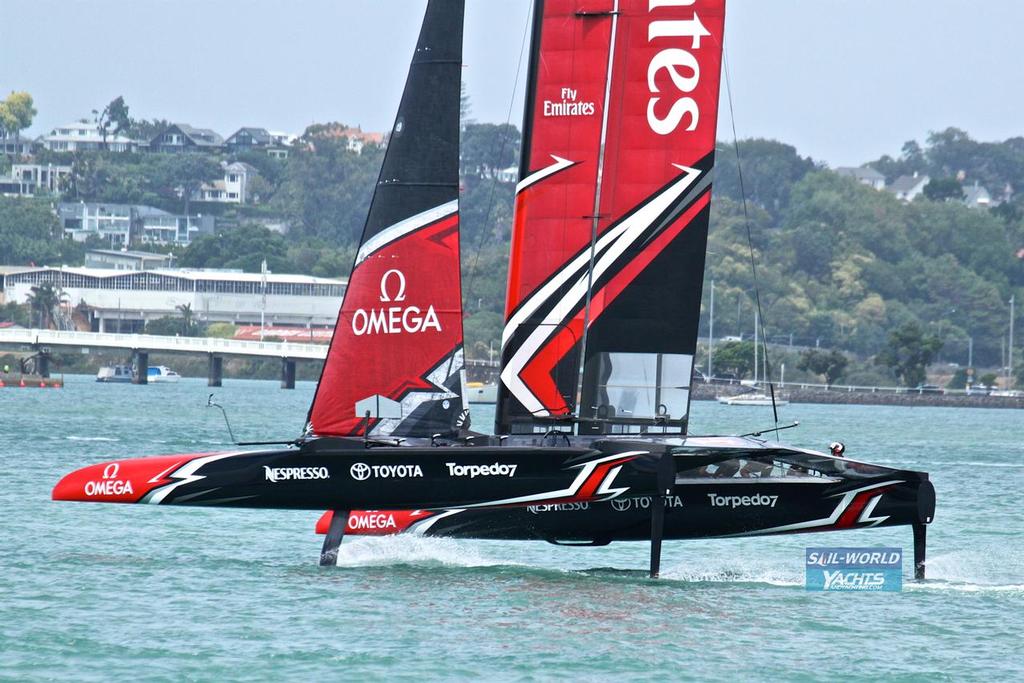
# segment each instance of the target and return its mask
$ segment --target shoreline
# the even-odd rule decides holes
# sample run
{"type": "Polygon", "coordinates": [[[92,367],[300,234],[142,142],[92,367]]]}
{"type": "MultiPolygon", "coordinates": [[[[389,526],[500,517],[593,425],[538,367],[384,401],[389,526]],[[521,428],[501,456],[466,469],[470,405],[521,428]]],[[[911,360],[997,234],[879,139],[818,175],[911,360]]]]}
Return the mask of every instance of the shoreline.
{"type": "MultiPolygon", "coordinates": [[[[797,385],[787,385],[783,387],[776,387],[776,396],[787,400],[791,403],[810,403],[840,405],[872,405],[988,408],[1003,409],[1024,409],[1024,396],[1019,397],[955,394],[878,391],[829,390],[817,388],[803,388],[797,385]]],[[[695,383],[691,390],[693,400],[713,401],[722,396],[733,396],[753,391],[752,387],[737,385],[695,383]]]]}

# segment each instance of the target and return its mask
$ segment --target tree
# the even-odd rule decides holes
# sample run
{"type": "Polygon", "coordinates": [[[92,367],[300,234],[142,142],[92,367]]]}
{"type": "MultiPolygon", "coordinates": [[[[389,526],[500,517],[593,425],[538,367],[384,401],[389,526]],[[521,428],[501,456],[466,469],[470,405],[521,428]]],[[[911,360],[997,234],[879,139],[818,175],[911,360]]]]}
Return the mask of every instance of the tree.
{"type": "Polygon", "coordinates": [[[20,132],[30,127],[37,112],[33,105],[33,100],[30,94],[26,92],[12,92],[0,105],[0,125],[6,132],[14,134],[16,148],[20,143],[20,132]]]}
{"type": "Polygon", "coordinates": [[[176,306],[180,314],[181,322],[181,336],[197,336],[198,325],[195,320],[195,315],[189,303],[176,306]]]}
{"type": "Polygon", "coordinates": [[[943,346],[942,341],[937,337],[925,334],[916,322],[909,322],[890,333],[887,347],[876,356],[876,364],[889,367],[903,382],[904,386],[912,387],[922,384],[926,378],[926,368],[934,359],[943,346]]]}
{"type": "Polygon", "coordinates": [[[223,170],[216,160],[205,154],[193,153],[163,155],[156,166],[152,183],[159,193],[168,198],[178,197],[184,200],[184,213],[188,215],[192,195],[198,192],[202,185],[223,177],[223,170]]]}
{"type": "Polygon", "coordinates": [[[932,201],[936,201],[959,200],[963,198],[963,190],[959,181],[953,177],[931,179],[928,184],[924,187],[923,193],[926,198],[932,201]]]}
{"type": "Polygon", "coordinates": [[[248,272],[260,272],[261,262],[266,259],[270,270],[276,272],[294,272],[299,269],[287,258],[288,246],[283,236],[259,225],[243,224],[237,228],[221,232],[216,235],[206,235],[192,242],[182,255],[179,262],[182,267],[211,268],[238,268],[248,272]]]}
{"type": "Polygon", "coordinates": [[[827,352],[816,349],[809,349],[801,354],[798,364],[799,369],[824,376],[827,385],[831,386],[843,376],[850,360],[844,354],[837,350],[827,352]]]}
{"type": "Polygon", "coordinates": [[[128,131],[132,126],[132,122],[129,116],[129,107],[125,104],[123,96],[119,96],[113,100],[101,111],[93,110],[95,121],[102,137],[101,148],[107,150],[107,140],[108,132],[113,125],[115,136],[128,131]]]}
{"type": "Polygon", "coordinates": [[[0,197],[0,265],[58,264],[81,265],[84,257],[83,246],[64,237],[60,224],[46,199],[18,197],[0,197]]]}
{"type": "Polygon", "coordinates": [[[747,341],[745,342],[727,342],[715,349],[713,361],[714,372],[717,376],[722,372],[730,372],[735,374],[738,378],[742,378],[751,372],[754,366],[754,342],[747,341]]]}
{"type": "Polygon", "coordinates": [[[62,294],[59,289],[50,283],[45,282],[39,285],[32,286],[27,298],[33,320],[38,322],[40,328],[47,329],[51,327],[54,317],[53,313],[55,308],[61,304],[62,294]]]}

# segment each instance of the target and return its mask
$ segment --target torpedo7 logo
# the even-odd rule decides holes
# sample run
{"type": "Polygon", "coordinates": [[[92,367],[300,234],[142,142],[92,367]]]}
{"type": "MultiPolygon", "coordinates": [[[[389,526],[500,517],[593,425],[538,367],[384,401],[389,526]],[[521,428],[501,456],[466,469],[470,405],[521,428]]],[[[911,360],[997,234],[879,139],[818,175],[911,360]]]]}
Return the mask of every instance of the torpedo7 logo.
{"type": "Polygon", "coordinates": [[[390,269],[383,274],[380,281],[380,303],[385,304],[398,304],[368,309],[360,308],[355,310],[352,317],[352,329],[355,336],[386,334],[417,333],[431,331],[441,332],[442,328],[433,305],[429,305],[425,311],[419,307],[402,305],[406,299],[407,282],[405,274],[397,269],[390,269]]]}

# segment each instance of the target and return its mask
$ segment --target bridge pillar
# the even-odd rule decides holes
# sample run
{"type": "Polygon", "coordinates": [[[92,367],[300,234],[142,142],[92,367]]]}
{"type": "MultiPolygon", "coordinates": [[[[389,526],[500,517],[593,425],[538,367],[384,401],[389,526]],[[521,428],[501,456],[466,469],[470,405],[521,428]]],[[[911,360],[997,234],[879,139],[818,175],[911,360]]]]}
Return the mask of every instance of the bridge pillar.
{"type": "Polygon", "coordinates": [[[208,371],[208,386],[213,387],[222,387],[223,363],[223,357],[212,354],[209,354],[208,371]]]}
{"type": "Polygon", "coordinates": [[[295,387],[296,365],[295,360],[287,358],[282,358],[281,377],[281,389],[294,389],[295,387]]]}
{"type": "Polygon", "coordinates": [[[134,370],[134,375],[132,381],[133,384],[142,385],[148,384],[148,351],[142,350],[133,350],[132,355],[132,366],[134,370]]]}

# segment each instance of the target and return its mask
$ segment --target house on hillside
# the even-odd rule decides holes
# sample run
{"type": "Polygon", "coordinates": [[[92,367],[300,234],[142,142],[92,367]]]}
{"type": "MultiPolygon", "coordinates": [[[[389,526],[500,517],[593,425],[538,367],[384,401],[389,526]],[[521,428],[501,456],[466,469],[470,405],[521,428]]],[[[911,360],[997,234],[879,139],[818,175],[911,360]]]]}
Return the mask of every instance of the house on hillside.
{"type": "Polygon", "coordinates": [[[63,202],[57,205],[57,215],[65,234],[82,243],[92,235],[110,243],[112,249],[120,249],[137,240],[149,243],[187,245],[201,235],[214,233],[215,221],[213,216],[191,215],[177,215],[151,206],[92,202],[63,202]]]}
{"type": "Polygon", "coordinates": [[[257,169],[251,165],[243,162],[220,163],[224,171],[224,178],[209,184],[203,184],[194,196],[195,200],[199,201],[240,204],[250,203],[253,199],[251,195],[250,188],[252,181],[258,174],[257,169]]]}
{"type": "Polygon", "coordinates": [[[280,159],[284,159],[288,157],[290,146],[298,136],[286,133],[269,131],[265,128],[249,127],[243,127],[226,139],[225,145],[230,151],[237,152],[253,150],[266,152],[268,156],[280,159]]]}
{"type": "Polygon", "coordinates": [[[353,127],[338,123],[317,126],[315,131],[312,131],[313,137],[330,138],[347,138],[347,148],[357,153],[361,153],[366,144],[373,144],[382,145],[386,142],[384,133],[364,132],[359,126],[353,127]]]}
{"type": "Polygon", "coordinates": [[[885,176],[869,166],[862,166],[860,167],[838,167],[833,171],[838,175],[852,178],[859,183],[880,191],[885,189],[885,176]]]}
{"type": "Polygon", "coordinates": [[[150,150],[155,152],[172,153],[190,151],[207,151],[216,152],[221,150],[224,145],[224,140],[220,135],[209,129],[195,128],[187,124],[176,123],[169,126],[152,139],[149,143],[150,150]]]}
{"type": "Polygon", "coordinates": [[[919,196],[930,181],[929,176],[915,172],[911,176],[905,175],[898,178],[890,185],[885,189],[893,194],[901,201],[911,202],[919,196]]]}
{"type": "Polygon", "coordinates": [[[102,132],[96,123],[88,122],[75,122],[53,129],[50,133],[39,138],[39,144],[45,149],[56,152],[105,151],[120,153],[137,151],[141,143],[122,135],[116,135],[112,132],[107,133],[105,143],[102,132]]]}
{"type": "Polygon", "coordinates": [[[72,173],[72,167],[68,166],[48,164],[13,164],[9,173],[5,176],[0,176],[0,195],[11,196],[34,196],[41,193],[46,193],[57,195],[61,193],[69,180],[72,173]]]}
{"type": "Polygon", "coordinates": [[[993,204],[992,197],[985,187],[976,183],[972,186],[964,187],[964,197],[963,201],[965,205],[971,208],[990,208],[993,204]]]}
{"type": "Polygon", "coordinates": [[[0,153],[17,158],[31,156],[34,152],[36,143],[32,138],[21,136],[16,137],[13,133],[0,129],[0,153]]]}

